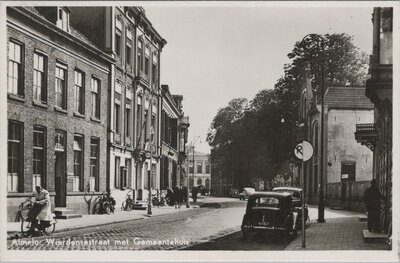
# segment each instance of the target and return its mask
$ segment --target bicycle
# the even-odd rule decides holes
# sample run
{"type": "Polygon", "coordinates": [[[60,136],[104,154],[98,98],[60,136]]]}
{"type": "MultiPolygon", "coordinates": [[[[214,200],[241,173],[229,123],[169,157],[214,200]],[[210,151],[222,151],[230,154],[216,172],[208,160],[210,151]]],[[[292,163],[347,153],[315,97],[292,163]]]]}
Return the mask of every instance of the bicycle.
{"type": "Polygon", "coordinates": [[[107,214],[114,213],[115,205],[115,201],[110,195],[110,197],[106,194],[103,192],[98,198],[98,200],[96,204],[95,203],[94,212],[96,214],[107,214]]]}
{"type": "Polygon", "coordinates": [[[130,211],[134,209],[134,199],[130,196],[134,193],[133,192],[131,189],[126,195],[126,198],[124,202],[123,203],[122,201],[121,210],[126,211],[130,211]]]}
{"type": "Polygon", "coordinates": [[[19,207],[18,216],[21,221],[21,231],[23,236],[26,237],[32,236],[36,234],[35,228],[36,229],[41,233],[42,232],[48,236],[54,233],[57,221],[53,212],[52,215],[52,219],[49,223],[47,227],[42,224],[39,219],[39,221],[35,218],[36,219],[29,218],[29,212],[33,207],[34,203],[31,199],[27,199],[19,205],[19,207]]]}

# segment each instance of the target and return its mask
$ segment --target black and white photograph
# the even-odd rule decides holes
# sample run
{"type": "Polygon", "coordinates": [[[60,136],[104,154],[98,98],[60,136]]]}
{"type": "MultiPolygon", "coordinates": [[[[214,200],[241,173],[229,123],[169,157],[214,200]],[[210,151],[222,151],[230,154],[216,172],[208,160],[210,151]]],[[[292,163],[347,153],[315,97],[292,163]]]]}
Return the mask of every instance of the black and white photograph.
{"type": "Polygon", "coordinates": [[[0,211],[3,236],[0,258],[4,260],[71,260],[75,259],[126,260],[242,261],[323,260],[388,261],[399,260],[398,186],[398,139],[392,137],[398,133],[398,106],[392,100],[400,95],[393,85],[399,85],[398,50],[399,14],[399,2],[382,1],[334,2],[312,1],[284,2],[252,1],[211,2],[205,1],[127,1],[123,2],[79,1],[52,1],[16,2],[1,3],[1,120],[2,166],[0,211]]]}

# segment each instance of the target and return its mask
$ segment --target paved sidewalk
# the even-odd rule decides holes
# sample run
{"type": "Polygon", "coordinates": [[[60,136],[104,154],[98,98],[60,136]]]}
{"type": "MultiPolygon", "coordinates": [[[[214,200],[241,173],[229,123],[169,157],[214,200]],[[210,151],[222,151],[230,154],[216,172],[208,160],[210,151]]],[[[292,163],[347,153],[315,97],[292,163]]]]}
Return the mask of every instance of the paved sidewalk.
{"type": "MultiPolygon", "coordinates": [[[[99,214],[83,215],[79,218],[67,219],[58,219],[55,232],[62,232],[94,226],[98,226],[127,221],[138,220],[144,219],[149,217],[147,214],[147,210],[142,210],[122,211],[117,208],[114,214],[106,215],[108,214],[99,214]]],[[[199,196],[197,203],[193,204],[191,198],[191,207],[186,209],[186,203],[182,205],[180,209],[175,209],[174,206],[152,207],[152,217],[156,216],[161,215],[183,211],[190,209],[197,208],[203,203],[220,203],[232,200],[228,198],[224,198],[205,196],[199,196]]],[[[13,238],[21,232],[21,222],[8,222],[7,227],[7,239],[13,238]]]]}
{"type": "Polygon", "coordinates": [[[364,214],[351,211],[326,209],[325,214],[326,223],[317,223],[316,220],[318,217],[318,208],[311,206],[309,209],[310,212],[311,222],[310,226],[306,230],[306,248],[302,248],[302,235],[300,231],[299,234],[284,250],[388,250],[388,247],[383,243],[372,243],[364,241],[363,237],[362,230],[367,228],[367,223],[359,221],[359,217],[364,214]]]}

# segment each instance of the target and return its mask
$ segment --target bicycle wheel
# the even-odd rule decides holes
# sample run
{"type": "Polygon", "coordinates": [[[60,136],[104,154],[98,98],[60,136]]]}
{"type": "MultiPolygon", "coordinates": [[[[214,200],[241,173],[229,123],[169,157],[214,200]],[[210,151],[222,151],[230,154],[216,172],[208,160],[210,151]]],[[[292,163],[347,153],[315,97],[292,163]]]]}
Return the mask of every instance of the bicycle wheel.
{"type": "Polygon", "coordinates": [[[32,234],[31,225],[32,222],[28,221],[25,219],[21,217],[21,230],[22,234],[24,237],[28,237],[32,234]]]}
{"type": "Polygon", "coordinates": [[[111,210],[110,204],[107,202],[106,202],[103,204],[104,208],[104,213],[109,214],[110,214],[111,210]]]}
{"type": "Polygon", "coordinates": [[[52,220],[52,222],[50,222],[50,226],[46,228],[43,229],[43,232],[48,236],[54,233],[55,230],[56,220],[52,220]]]}

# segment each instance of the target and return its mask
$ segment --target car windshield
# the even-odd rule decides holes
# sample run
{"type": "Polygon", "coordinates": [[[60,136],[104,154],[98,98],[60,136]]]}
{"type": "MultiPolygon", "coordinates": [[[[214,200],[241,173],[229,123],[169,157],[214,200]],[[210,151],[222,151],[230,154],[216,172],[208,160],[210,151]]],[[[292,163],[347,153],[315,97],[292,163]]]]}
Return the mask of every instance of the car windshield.
{"type": "Polygon", "coordinates": [[[254,202],[254,206],[252,207],[278,207],[279,205],[279,199],[278,199],[274,197],[258,197],[254,202]]]}

